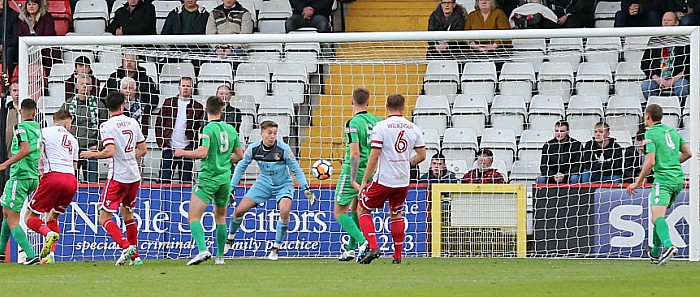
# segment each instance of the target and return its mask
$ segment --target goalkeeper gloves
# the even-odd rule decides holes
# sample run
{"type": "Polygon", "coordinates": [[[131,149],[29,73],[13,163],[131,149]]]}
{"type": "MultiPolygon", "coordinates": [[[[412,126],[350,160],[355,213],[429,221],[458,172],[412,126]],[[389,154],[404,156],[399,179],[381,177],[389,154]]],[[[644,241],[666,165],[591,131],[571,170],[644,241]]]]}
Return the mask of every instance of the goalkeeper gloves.
{"type": "Polygon", "coordinates": [[[304,193],[307,198],[309,201],[310,205],[314,205],[316,201],[316,196],[313,191],[312,191],[307,187],[304,189],[304,193]]]}

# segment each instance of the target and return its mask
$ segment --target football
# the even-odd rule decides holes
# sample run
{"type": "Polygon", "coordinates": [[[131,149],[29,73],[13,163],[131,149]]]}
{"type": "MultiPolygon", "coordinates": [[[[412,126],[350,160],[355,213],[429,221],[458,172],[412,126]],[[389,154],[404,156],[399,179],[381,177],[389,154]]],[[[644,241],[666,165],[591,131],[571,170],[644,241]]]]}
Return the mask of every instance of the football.
{"type": "Polygon", "coordinates": [[[333,167],[331,162],[323,159],[320,159],[315,162],[312,167],[312,172],[314,176],[320,180],[324,180],[330,178],[333,172],[333,167]]]}

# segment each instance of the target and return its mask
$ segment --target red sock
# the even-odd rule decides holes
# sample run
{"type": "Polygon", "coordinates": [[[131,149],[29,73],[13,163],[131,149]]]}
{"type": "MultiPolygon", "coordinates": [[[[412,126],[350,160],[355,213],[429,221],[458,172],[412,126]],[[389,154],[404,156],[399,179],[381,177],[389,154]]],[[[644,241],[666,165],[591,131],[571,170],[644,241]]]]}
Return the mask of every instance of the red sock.
{"type": "Polygon", "coordinates": [[[45,236],[47,236],[48,233],[52,231],[46,224],[45,222],[40,219],[36,217],[30,217],[27,221],[27,226],[32,230],[45,236]]]}
{"type": "Polygon", "coordinates": [[[114,221],[110,219],[110,220],[105,221],[102,225],[106,232],[107,231],[112,238],[122,249],[126,249],[130,246],[129,242],[127,240],[121,232],[119,228],[114,221]]]}
{"type": "Polygon", "coordinates": [[[394,247],[393,259],[401,259],[402,253],[402,248],[404,240],[405,234],[404,228],[405,226],[403,217],[397,219],[391,220],[391,233],[393,241],[394,247]]]}
{"type": "Polygon", "coordinates": [[[365,237],[368,241],[370,249],[374,250],[378,248],[378,245],[375,233],[375,227],[374,223],[370,214],[361,214],[359,217],[360,228],[362,231],[365,237]]]}
{"type": "MultiPolygon", "coordinates": [[[[60,233],[60,229],[57,220],[49,220],[51,221],[47,221],[46,224],[49,228],[50,230],[55,232],[60,233]]],[[[55,252],[58,242],[56,242],[52,247],[51,252],[55,252]]]]}
{"type": "MultiPolygon", "coordinates": [[[[127,221],[125,221],[126,231],[126,235],[130,245],[134,245],[136,248],[138,245],[138,227],[136,222],[135,219],[131,219],[127,221]]],[[[138,248],[135,254],[131,257],[131,261],[139,257],[138,248]]]]}

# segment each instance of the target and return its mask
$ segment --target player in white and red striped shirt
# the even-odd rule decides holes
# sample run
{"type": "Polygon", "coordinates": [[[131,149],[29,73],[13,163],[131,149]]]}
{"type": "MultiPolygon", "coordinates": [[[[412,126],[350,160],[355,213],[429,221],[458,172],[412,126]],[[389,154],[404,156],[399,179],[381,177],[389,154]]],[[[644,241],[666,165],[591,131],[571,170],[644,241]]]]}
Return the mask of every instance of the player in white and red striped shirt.
{"type": "Polygon", "coordinates": [[[373,129],[371,151],[362,181],[359,207],[357,211],[359,216],[360,227],[369,243],[370,251],[360,250],[358,256],[359,264],[369,264],[373,260],[381,256],[375,233],[375,226],[371,214],[372,210],[376,208],[383,208],[385,202],[389,200],[391,224],[391,233],[394,245],[393,264],[400,264],[404,236],[404,223],[402,212],[408,190],[410,175],[410,168],[415,166],[424,160],[426,156],[426,151],[421,132],[418,126],[403,117],[405,98],[399,94],[393,94],[388,97],[386,107],[389,112],[388,118],[375,124],[373,129]],[[417,153],[414,157],[410,157],[412,149],[417,153]],[[367,184],[368,180],[375,174],[371,182],[367,184]]]}
{"type": "Polygon", "coordinates": [[[136,198],[141,179],[139,167],[137,160],[146,154],[145,138],[137,121],[123,114],[124,95],[117,92],[108,93],[105,101],[110,114],[109,120],[101,125],[100,131],[104,149],[98,152],[85,151],[80,154],[81,158],[87,159],[91,158],[102,159],[109,158],[108,177],[101,196],[100,222],[104,228],[123,250],[121,255],[116,263],[117,266],[124,265],[129,257],[132,261],[129,265],[140,265],[144,263],[140,260],[136,246],[138,239],[138,230],[133,211],[136,204],[136,198]],[[120,209],[126,226],[126,239],[112,218],[113,214],[120,209]]]}
{"type": "Polygon", "coordinates": [[[29,203],[29,210],[26,223],[29,228],[45,236],[46,240],[40,254],[43,264],[54,264],[54,253],[60,232],[57,220],[60,215],[64,213],[71,202],[77,189],[77,181],[75,175],[78,158],[78,143],[74,136],[69,132],[72,120],[71,114],[66,110],[62,109],[53,114],[54,126],[42,128],[42,151],[39,168],[42,175],[37,188],[29,203]],[[40,218],[40,214],[46,214],[46,222],[40,218]]]}

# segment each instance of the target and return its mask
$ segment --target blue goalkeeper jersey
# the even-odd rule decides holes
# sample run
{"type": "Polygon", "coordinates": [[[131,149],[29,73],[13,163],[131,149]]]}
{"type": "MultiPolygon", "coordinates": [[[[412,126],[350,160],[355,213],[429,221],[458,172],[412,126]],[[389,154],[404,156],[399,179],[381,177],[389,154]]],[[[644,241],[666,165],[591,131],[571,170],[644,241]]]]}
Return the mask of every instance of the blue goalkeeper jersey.
{"type": "Polygon", "coordinates": [[[235,189],[249,164],[255,159],[260,168],[261,172],[255,181],[271,186],[276,186],[294,183],[290,173],[293,173],[302,189],[306,189],[308,186],[305,176],[289,146],[278,139],[273,147],[267,149],[262,143],[262,139],[249,145],[245,152],[242,160],[236,165],[233,177],[231,181],[231,187],[235,189]]]}

